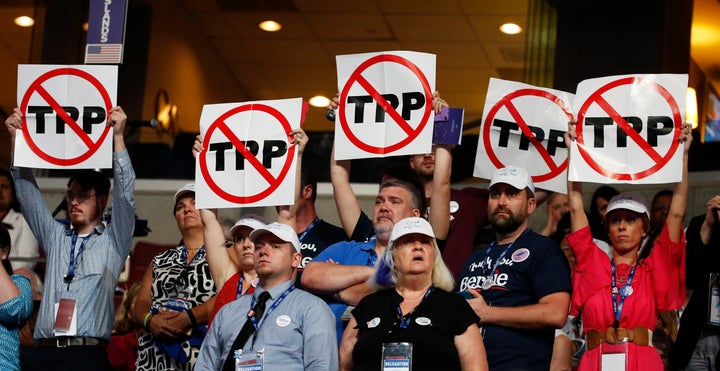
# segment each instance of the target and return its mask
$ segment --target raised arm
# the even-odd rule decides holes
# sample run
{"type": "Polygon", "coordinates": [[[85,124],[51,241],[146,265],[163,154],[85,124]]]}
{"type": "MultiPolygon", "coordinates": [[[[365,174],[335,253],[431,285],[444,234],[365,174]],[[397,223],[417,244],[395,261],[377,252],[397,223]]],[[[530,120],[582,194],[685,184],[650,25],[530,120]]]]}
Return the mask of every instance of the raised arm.
{"type": "Polygon", "coordinates": [[[203,236],[207,257],[209,269],[218,291],[223,287],[226,281],[240,270],[238,266],[234,264],[227,249],[224,230],[217,218],[216,210],[201,209],[200,214],[203,225],[203,236]]]}
{"type": "MultiPolygon", "coordinates": [[[[582,193],[583,191],[582,183],[569,181],[569,174],[568,179],[567,188],[570,208],[571,222],[571,231],[577,231],[589,225],[589,222],[584,210],[583,197],[582,193]]],[[[575,129],[575,122],[571,121],[568,125],[568,131],[565,135],[565,141],[568,153],[568,165],[570,162],[570,158],[571,154],[570,147],[577,137],[575,129]]]]}
{"type": "Polygon", "coordinates": [[[350,160],[344,160],[336,161],[334,155],[334,145],[331,156],[330,173],[331,181],[333,188],[333,195],[342,227],[348,237],[352,236],[353,232],[361,214],[361,207],[350,184],[350,160]]]}
{"type": "Polygon", "coordinates": [[[295,229],[296,225],[296,218],[298,206],[303,201],[302,192],[302,162],[304,150],[309,140],[309,138],[301,127],[290,132],[290,145],[297,145],[297,152],[296,171],[294,191],[295,196],[293,205],[277,206],[278,218],[278,222],[289,225],[295,229]]]}
{"type": "Polygon", "coordinates": [[[134,197],[135,174],[124,140],[124,132],[127,120],[127,116],[120,106],[116,106],[109,111],[107,125],[112,127],[113,131],[114,150],[113,159],[113,192],[111,218],[111,228],[117,248],[119,249],[118,253],[124,263],[125,257],[129,254],[135,227],[135,215],[136,207],[134,197]]]}
{"type": "Polygon", "coordinates": [[[450,223],[450,194],[451,190],[450,183],[452,164],[452,157],[451,150],[449,145],[437,145],[435,149],[435,166],[433,174],[432,193],[432,197],[430,201],[430,207],[428,219],[432,227],[436,238],[443,240],[447,239],[450,223]]]}
{"type": "MultiPolygon", "coordinates": [[[[217,218],[217,209],[201,209],[200,214],[203,225],[203,239],[206,251],[208,263],[213,280],[219,292],[227,280],[235,274],[240,271],[239,267],[233,263],[227,248],[224,230],[217,218]]],[[[197,135],[192,149],[192,153],[195,158],[203,151],[203,136],[197,135]]]]}
{"type": "Polygon", "coordinates": [[[703,223],[700,230],[700,239],[704,245],[709,245],[712,237],[713,232],[720,218],[720,195],[716,195],[706,202],[706,215],[703,223]]]}
{"type": "Polygon", "coordinates": [[[684,123],[681,135],[679,139],[683,144],[683,164],[681,181],[677,183],[674,188],[672,200],[666,221],[668,227],[669,237],[671,241],[678,242],[682,235],[684,215],[687,203],[688,183],[688,165],[689,151],[692,141],[691,125],[684,123]]]}

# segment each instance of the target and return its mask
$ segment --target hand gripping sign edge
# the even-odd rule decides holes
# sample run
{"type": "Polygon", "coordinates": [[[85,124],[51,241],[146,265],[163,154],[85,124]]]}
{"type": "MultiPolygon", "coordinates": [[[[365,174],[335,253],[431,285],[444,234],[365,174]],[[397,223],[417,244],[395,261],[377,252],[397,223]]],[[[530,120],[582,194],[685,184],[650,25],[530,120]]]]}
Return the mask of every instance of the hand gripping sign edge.
{"type": "MultiPolygon", "coordinates": [[[[237,204],[247,204],[254,203],[263,199],[275,191],[280,185],[287,174],[293,161],[295,152],[295,146],[289,146],[285,163],[274,182],[270,182],[270,186],[265,190],[253,195],[240,196],[231,194],[225,191],[212,179],[207,166],[207,154],[210,143],[210,139],[214,130],[224,123],[226,119],[235,114],[247,111],[258,110],[266,113],[277,119],[282,127],[287,137],[292,130],[290,124],[287,120],[279,111],[274,108],[264,104],[247,104],[232,109],[217,118],[210,126],[206,132],[203,141],[203,150],[200,154],[200,167],[202,175],[210,188],[218,196],[229,202],[237,204]]],[[[242,149],[238,149],[237,145],[233,142],[234,147],[244,153],[245,158],[254,157],[240,142],[242,149]]],[[[253,168],[258,164],[251,164],[253,168]]]]}
{"type": "MultiPolygon", "coordinates": [[[[27,124],[27,109],[30,98],[36,91],[42,96],[48,92],[41,86],[42,82],[61,75],[75,75],[86,80],[96,88],[102,97],[105,108],[108,113],[112,108],[112,103],[108,93],[100,81],[86,71],[74,68],[60,68],[44,73],[33,81],[28,88],[21,102],[20,109],[23,114],[23,126],[22,131],[28,147],[40,158],[50,163],[61,166],[69,166],[76,165],[86,160],[96,153],[109,133],[111,127],[106,125],[98,140],[94,142],[80,129],[75,127],[76,122],[66,123],[86,144],[89,140],[90,144],[86,153],[74,158],[64,159],[55,157],[45,153],[39,147],[32,139],[27,124]]],[[[71,120],[66,112],[58,105],[56,100],[52,99],[53,102],[47,102],[58,115],[62,115],[65,120],[71,120]]],[[[108,118],[106,115],[106,123],[108,118]]]]}
{"type": "Polygon", "coordinates": [[[490,132],[491,122],[502,107],[506,107],[515,120],[521,130],[523,135],[531,142],[550,169],[549,173],[538,175],[532,175],[533,182],[541,182],[549,180],[561,173],[567,168],[568,162],[567,158],[559,165],[553,162],[552,166],[547,162],[552,162],[552,159],[540,142],[529,131],[528,126],[511,103],[511,100],[523,96],[534,96],[547,99],[558,105],[568,117],[569,121],[573,118],[572,113],[569,108],[564,105],[562,100],[552,93],[543,90],[526,88],[513,91],[502,97],[490,110],[483,124],[483,136],[482,138],[487,154],[491,161],[498,169],[506,166],[496,155],[490,142],[490,132]]]}
{"type": "MultiPolygon", "coordinates": [[[[673,139],[667,153],[659,158],[656,164],[645,170],[634,173],[614,173],[606,169],[593,159],[591,155],[585,147],[584,139],[585,113],[594,102],[604,109],[600,103],[596,102],[596,97],[606,103],[601,95],[606,92],[621,85],[625,85],[632,84],[636,82],[644,82],[642,77],[626,77],[611,82],[603,86],[590,95],[583,104],[578,113],[578,124],[576,128],[578,151],[589,166],[599,174],[608,178],[618,180],[631,180],[642,179],[655,173],[663,167],[673,156],[679,144],[680,128],[682,124],[682,119],[680,116],[680,110],[674,98],[664,87],[653,81],[647,81],[647,84],[657,91],[668,103],[672,112],[674,124],[673,139]]],[[[637,143],[640,148],[652,158],[653,156],[647,152],[652,149],[647,142],[643,143],[637,143]]],[[[622,127],[613,116],[618,113],[613,109],[613,113],[607,112],[616,124],[622,127]]],[[[628,133],[628,127],[623,128],[629,137],[633,138],[633,134],[638,135],[636,132],[628,133]]],[[[640,137],[633,140],[643,140],[640,137]]],[[[608,103],[608,108],[612,108],[608,103]]]]}
{"type": "MultiPolygon", "coordinates": [[[[414,140],[422,131],[427,124],[431,111],[432,94],[429,83],[424,75],[416,65],[407,59],[397,55],[387,54],[382,54],[371,58],[362,63],[355,69],[346,83],[340,95],[339,114],[341,127],[348,139],[360,149],[372,154],[387,154],[401,149],[414,140]],[[406,133],[409,129],[408,137],[399,142],[386,147],[377,147],[365,143],[355,136],[348,124],[346,116],[346,100],[351,86],[356,82],[363,85],[360,81],[362,72],[371,66],[381,62],[391,62],[399,64],[406,67],[419,78],[426,97],[425,110],[418,126],[414,129],[411,128],[405,129],[406,133]]],[[[384,98],[380,97],[382,99],[376,103],[382,106],[394,121],[403,120],[384,98]]],[[[373,89],[373,92],[367,91],[375,100],[377,91],[373,89]]],[[[409,125],[404,122],[400,126],[409,125]]]]}

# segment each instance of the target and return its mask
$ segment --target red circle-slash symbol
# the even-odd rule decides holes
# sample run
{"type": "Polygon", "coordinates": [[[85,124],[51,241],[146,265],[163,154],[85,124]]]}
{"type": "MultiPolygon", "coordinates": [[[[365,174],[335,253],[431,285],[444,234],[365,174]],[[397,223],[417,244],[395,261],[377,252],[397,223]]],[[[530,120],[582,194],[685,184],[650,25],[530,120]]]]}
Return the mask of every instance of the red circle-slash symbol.
{"type": "Polygon", "coordinates": [[[387,54],[383,54],[371,58],[359,65],[349,78],[340,95],[339,111],[341,128],[347,137],[356,147],[369,153],[378,154],[391,153],[403,148],[417,138],[428,123],[432,109],[430,102],[432,102],[432,94],[429,83],[420,69],[412,62],[400,56],[387,54]],[[374,65],[382,62],[396,63],[409,69],[420,81],[426,100],[423,116],[417,127],[413,127],[410,123],[406,122],[396,110],[370,83],[362,74],[365,70],[374,65]],[[346,114],[347,97],[350,89],[354,83],[360,84],[378,104],[408,136],[398,142],[385,147],[373,146],[362,141],[352,131],[347,121],[346,114]]]}
{"type": "Polygon", "coordinates": [[[93,141],[88,134],[84,132],[81,126],[74,120],[71,117],[43,86],[43,83],[53,78],[63,76],[75,76],[85,80],[97,89],[102,99],[102,105],[106,109],[106,113],[110,111],[112,107],[112,103],[109,95],[102,83],[89,73],[75,68],[61,68],[49,71],[38,77],[29,87],[22,99],[20,109],[23,114],[23,125],[22,129],[24,138],[32,152],[42,159],[50,163],[61,166],[69,166],[76,165],[86,160],[96,153],[109,133],[110,127],[106,125],[103,131],[97,140],[93,141]],[[66,124],[83,142],[88,147],[88,151],[79,156],[71,158],[61,158],[53,156],[43,151],[33,139],[27,124],[27,110],[30,98],[35,93],[39,94],[66,124]]]}
{"type": "Polygon", "coordinates": [[[281,126],[287,138],[292,130],[289,121],[277,110],[270,106],[262,104],[247,104],[232,109],[217,118],[210,126],[205,135],[203,143],[204,151],[200,153],[200,159],[199,163],[202,175],[207,184],[215,194],[227,201],[238,204],[250,204],[261,200],[271,194],[281,185],[289,170],[295,154],[295,146],[289,146],[285,161],[281,170],[277,177],[270,173],[255,156],[248,150],[244,144],[230,129],[225,121],[232,116],[243,112],[254,111],[264,112],[274,117],[281,126]],[[221,131],[232,143],[240,154],[250,163],[252,168],[258,171],[263,178],[267,181],[268,187],[262,191],[251,195],[236,195],[223,190],[213,179],[208,169],[207,162],[207,148],[209,148],[212,135],[216,129],[221,131]]]}

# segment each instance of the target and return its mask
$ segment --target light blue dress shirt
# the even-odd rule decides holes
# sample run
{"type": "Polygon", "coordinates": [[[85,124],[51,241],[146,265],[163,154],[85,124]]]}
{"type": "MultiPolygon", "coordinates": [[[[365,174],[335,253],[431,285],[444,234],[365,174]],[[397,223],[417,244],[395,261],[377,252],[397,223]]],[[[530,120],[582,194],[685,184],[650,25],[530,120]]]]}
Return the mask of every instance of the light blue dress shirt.
{"type": "MultiPolygon", "coordinates": [[[[249,338],[243,349],[243,354],[254,354],[257,350],[264,349],[264,370],[329,370],[333,371],[338,369],[338,348],[334,324],[335,318],[325,302],[315,296],[300,289],[293,289],[271,313],[270,309],[275,301],[290,287],[293,281],[288,280],[270,289],[271,298],[266,304],[266,312],[260,322],[256,342],[252,348],[253,336],[249,338]]],[[[201,348],[199,357],[194,370],[221,370],[232,345],[247,319],[253,297],[256,299],[265,290],[258,286],[253,295],[245,295],[222,307],[214,319],[201,348]]]]}

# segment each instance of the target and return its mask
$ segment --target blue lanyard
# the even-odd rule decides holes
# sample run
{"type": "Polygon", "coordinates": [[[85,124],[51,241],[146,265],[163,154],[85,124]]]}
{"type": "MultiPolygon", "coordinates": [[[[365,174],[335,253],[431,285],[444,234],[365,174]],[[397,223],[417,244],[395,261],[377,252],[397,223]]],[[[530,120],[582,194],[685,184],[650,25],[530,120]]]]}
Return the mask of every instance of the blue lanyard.
{"type": "Polygon", "coordinates": [[[402,311],[399,303],[397,307],[397,312],[398,318],[401,322],[399,324],[400,328],[404,329],[408,328],[413,315],[415,311],[424,301],[429,295],[433,291],[434,287],[432,284],[426,291],[420,303],[409,313],[405,316],[402,315],[402,311]]]}
{"type": "MultiPolygon", "coordinates": [[[[529,232],[529,229],[525,229],[521,235],[507,246],[502,252],[495,262],[492,268],[489,273],[485,272],[485,277],[491,277],[493,273],[498,267],[500,263],[503,259],[507,253],[514,244],[519,239],[529,232]]],[[[491,250],[495,245],[496,241],[492,241],[486,250],[485,256],[488,257],[491,250]]]]}
{"type": "Polygon", "coordinates": [[[183,249],[181,251],[181,256],[184,266],[184,271],[188,271],[193,262],[197,259],[201,252],[204,252],[205,246],[204,248],[204,244],[193,257],[193,258],[190,263],[186,263],[188,254],[187,247],[183,245],[183,249]]]}
{"type": "Polygon", "coordinates": [[[612,281],[612,287],[611,292],[612,298],[612,302],[615,318],[615,327],[619,326],[621,315],[623,308],[624,302],[627,296],[631,295],[631,286],[637,264],[633,266],[629,274],[626,283],[619,291],[616,284],[616,267],[613,261],[611,259],[612,281]],[[618,293],[620,295],[620,299],[618,303],[617,297],[618,293]]]}
{"type": "Polygon", "coordinates": [[[244,281],[244,279],[243,272],[241,271],[239,272],[240,276],[240,277],[238,281],[236,295],[236,299],[240,298],[242,295],[242,289],[244,281]]]}
{"type": "MultiPolygon", "coordinates": [[[[287,295],[295,289],[295,285],[291,285],[286,291],[281,294],[281,295],[264,314],[263,318],[267,317],[270,313],[276,309],[279,305],[286,297],[287,295]]],[[[252,323],[254,327],[256,332],[259,331],[258,323],[254,315],[249,316],[252,323]]],[[[251,303],[251,308],[255,307],[256,302],[255,295],[253,295],[251,303]]]]}
{"type": "Polygon", "coordinates": [[[316,216],[316,217],[313,221],[298,237],[299,241],[302,242],[303,242],[304,237],[319,223],[320,219],[320,218],[316,216]]]}
{"type": "MultiPolygon", "coordinates": [[[[75,269],[76,265],[75,260],[75,248],[77,241],[78,236],[77,233],[73,233],[71,243],[70,257],[69,264],[68,272],[64,278],[64,282],[68,285],[67,290],[69,290],[70,284],[74,278],[75,274],[75,269]]],[[[90,238],[91,234],[88,234],[82,241],[78,250],[77,256],[79,257],[83,251],[86,244],[90,238]]]]}
{"type": "MultiPolygon", "coordinates": [[[[287,296],[291,292],[295,289],[295,285],[291,285],[287,290],[280,295],[280,296],[263,315],[263,318],[260,319],[267,318],[280,304],[287,296]]],[[[254,314],[248,316],[252,324],[255,329],[255,333],[253,335],[253,340],[252,347],[254,348],[255,341],[257,337],[259,330],[259,326],[254,314]]],[[[254,294],[251,303],[251,311],[255,306],[256,300],[254,294]]]]}

